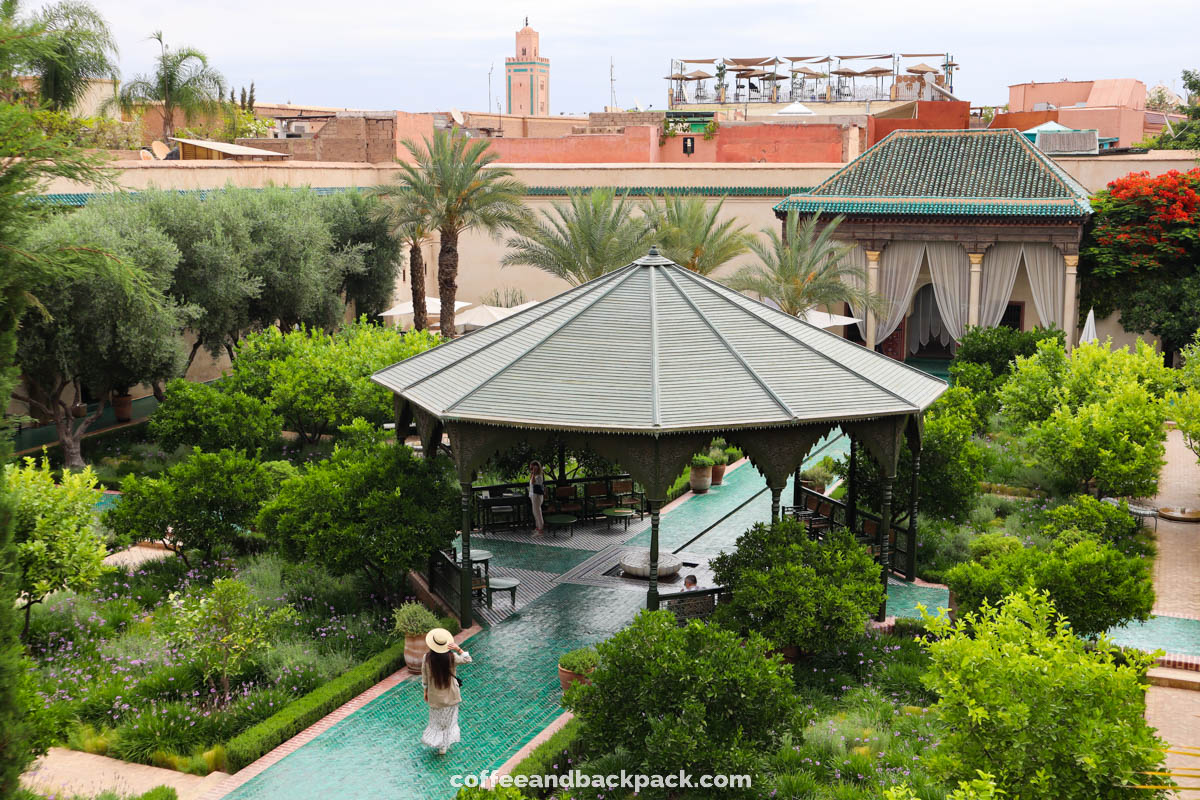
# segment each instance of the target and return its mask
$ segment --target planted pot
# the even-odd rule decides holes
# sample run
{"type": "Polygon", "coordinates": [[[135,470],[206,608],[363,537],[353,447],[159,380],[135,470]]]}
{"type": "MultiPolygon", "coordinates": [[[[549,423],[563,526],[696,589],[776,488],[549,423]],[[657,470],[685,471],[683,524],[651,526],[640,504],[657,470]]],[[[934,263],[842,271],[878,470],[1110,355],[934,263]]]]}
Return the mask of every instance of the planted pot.
{"type": "Polygon", "coordinates": [[[565,692],[573,684],[578,683],[591,684],[588,674],[574,672],[566,670],[559,666],[558,669],[558,675],[562,691],[565,692]]]}
{"type": "Polygon", "coordinates": [[[118,422],[129,422],[132,418],[132,397],[128,393],[113,395],[111,403],[114,411],[115,417],[118,422]]]}
{"type": "Polygon", "coordinates": [[[85,417],[87,414],[87,405],[82,403],[77,403],[72,406],[71,409],[72,416],[77,419],[85,417]]]}
{"type": "Polygon", "coordinates": [[[425,655],[429,652],[425,634],[405,635],[405,645],[404,654],[406,666],[410,673],[420,674],[425,655]]]}
{"type": "Polygon", "coordinates": [[[706,493],[712,485],[712,478],[713,466],[692,466],[689,479],[689,484],[692,492],[696,494],[706,493]]]}
{"type": "Polygon", "coordinates": [[[717,464],[712,467],[711,482],[712,485],[721,485],[723,481],[723,477],[725,473],[727,465],[725,464],[717,464]]]}

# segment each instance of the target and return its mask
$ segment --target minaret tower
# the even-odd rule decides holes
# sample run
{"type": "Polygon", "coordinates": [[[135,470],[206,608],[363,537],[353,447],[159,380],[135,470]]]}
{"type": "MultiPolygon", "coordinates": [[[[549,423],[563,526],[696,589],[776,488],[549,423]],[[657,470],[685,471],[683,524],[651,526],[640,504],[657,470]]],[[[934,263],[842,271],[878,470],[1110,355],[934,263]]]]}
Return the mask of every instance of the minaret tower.
{"type": "Polygon", "coordinates": [[[521,116],[548,116],[550,112],[549,103],[549,59],[542,57],[539,52],[539,33],[529,27],[527,16],[524,27],[516,33],[515,56],[506,58],[506,94],[507,102],[506,113],[521,116]]]}

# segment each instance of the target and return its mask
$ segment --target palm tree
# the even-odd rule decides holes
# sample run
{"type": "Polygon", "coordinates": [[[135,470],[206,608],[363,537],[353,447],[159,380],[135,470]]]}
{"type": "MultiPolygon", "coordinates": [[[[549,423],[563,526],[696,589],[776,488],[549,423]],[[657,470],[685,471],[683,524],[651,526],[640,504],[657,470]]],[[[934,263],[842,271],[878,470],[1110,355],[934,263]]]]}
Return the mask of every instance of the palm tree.
{"type": "Polygon", "coordinates": [[[734,219],[718,222],[724,198],[710,208],[702,197],[692,196],[687,197],[674,196],[665,198],[661,208],[653,197],[645,210],[656,231],[660,250],[675,262],[702,275],[708,275],[724,264],[746,253],[750,248],[751,236],[744,225],[738,225],[734,219]]]}
{"type": "Polygon", "coordinates": [[[502,266],[525,265],[537,268],[575,285],[579,285],[615,269],[626,266],[644,253],[650,234],[648,220],[631,216],[636,207],[624,192],[618,200],[614,189],[605,187],[586,191],[571,191],[568,204],[554,202],[550,211],[543,211],[542,218],[508,241],[509,250],[501,261],[502,266]]]}
{"type": "Polygon", "coordinates": [[[761,229],[767,240],[756,238],[750,242],[750,249],[761,261],[760,265],[744,266],[728,279],[727,285],[738,291],[755,293],[761,298],[773,300],[786,314],[797,316],[817,306],[829,307],[846,301],[857,311],[868,309],[879,312],[885,307],[884,299],[866,290],[867,278],[865,271],[852,265],[847,258],[854,246],[839,243],[834,237],[842,217],[836,217],[818,233],[818,215],[813,215],[800,222],[796,211],[789,211],[786,221],[786,232],[782,238],[774,228],[761,229]]]}
{"type": "Polygon", "coordinates": [[[432,224],[432,211],[428,203],[401,182],[379,185],[373,192],[382,201],[381,210],[392,227],[395,238],[409,248],[410,287],[412,296],[414,329],[422,330],[428,327],[425,293],[425,272],[423,260],[423,247],[431,238],[434,231],[432,224]]]}
{"type": "Polygon", "coordinates": [[[149,37],[160,43],[161,50],[153,75],[139,75],[123,87],[119,97],[119,104],[123,110],[134,111],[152,104],[161,104],[163,117],[162,128],[163,140],[168,141],[174,132],[174,115],[177,110],[189,121],[201,114],[215,114],[220,110],[224,91],[224,79],[220,73],[210,66],[204,53],[193,48],[169,49],[160,30],[149,37]]]}
{"type": "Polygon", "coordinates": [[[481,139],[471,140],[461,134],[438,130],[421,145],[410,140],[403,142],[415,163],[401,163],[400,183],[412,192],[429,211],[428,227],[439,232],[438,279],[440,303],[440,328],[443,336],[454,336],[456,283],[459,262],[458,243],[462,232],[480,227],[497,239],[504,229],[523,227],[529,217],[522,201],[526,189],[507,168],[489,167],[499,156],[488,151],[490,143],[481,139]]]}
{"type": "Polygon", "coordinates": [[[63,0],[42,10],[36,17],[36,22],[45,32],[48,48],[28,65],[38,79],[40,97],[44,103],[57,110],[65,111],[73,109],[84,97],[92,80],[109,78],[115,81],[119,73],[115,62],[117,47],[105,20],[91,4],[74,0],[63,0]]]}

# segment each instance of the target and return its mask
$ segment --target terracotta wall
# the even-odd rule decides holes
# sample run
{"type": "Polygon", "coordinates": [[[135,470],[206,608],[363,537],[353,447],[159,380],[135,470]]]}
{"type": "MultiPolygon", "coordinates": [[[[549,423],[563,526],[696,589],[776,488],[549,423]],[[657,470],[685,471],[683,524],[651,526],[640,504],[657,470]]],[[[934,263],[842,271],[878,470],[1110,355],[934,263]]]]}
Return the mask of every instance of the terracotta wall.
{"type": "Polygon", "coordinates": [[[718,132],[717,162],[786,163],[839,162],[846,160],[848,148],[847,136],[858,135],[858,128],[829,124],[797,125],[725,125],[718,132]]]}
{"type": "Polygon", "coordinates": [[[529,163],[649,163],[657,160],[659,129],[651,126],[630,126],[621,133],[572,135],[553,138],[498,138],[489,140],[491,151],[497,154],[501,162],[518,164],[529,163]]]}
{"type": "Polygon", "coordinates": [[[965,101],[917,101],[917,118],[905,119],[897,119],[868,117],[867,128],[867,146],[873,145],[895,130],[929,130],[952,129],[965,130],[969,128],[970,103],[965,101]]]}
{"type": "Polygon", "coordinates": [[[409,113],[397,110],[394,123],[395,137],[395,157],[404,161],[411,161],[411,156],[403,142],[407,139],[418,143],[427,138],[431,137],[434,129],[434,118],[432,114],[426,113],[409,113]]]}
{"type": "Polygon", "coordinates": [[[486,128],[500,130],[505,138],[516,137],[557,137],[570,135],[576,127],[589,124],[587,118],[562,116],[548,117],[540,117],[474,112],[463,112],[464,120],[468,128],[486,128]]]}
{"type": "Polygon", "coordinates": [[[1035,103],[1047,103],[1061,108],[1079,103],[1087,102],[1093,86],[1094,81],[1060,81],[1058,82],[1017,84],[1009,87],[1010,92],[1009,109],[1014,112],[1023,112],[1032,111],[1035,103]]]}
{"type": "Polygon", "coordinates": [[[1013,128],[1019,130],[1025,130],[1050,121],[1058,122],[1059,110],[1049,110],[1045,111],[1037,111],[996,113],[988,128],[1013,128]]]}

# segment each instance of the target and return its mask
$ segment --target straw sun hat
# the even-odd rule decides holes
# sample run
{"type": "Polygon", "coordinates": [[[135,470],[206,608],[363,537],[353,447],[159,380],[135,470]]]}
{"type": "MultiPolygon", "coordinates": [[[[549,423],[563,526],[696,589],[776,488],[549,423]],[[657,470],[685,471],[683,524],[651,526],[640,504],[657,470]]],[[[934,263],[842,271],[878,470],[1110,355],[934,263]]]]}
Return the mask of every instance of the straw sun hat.
{"type": "Polygon", "coordinates": [[[449,631],[443,628],[435,628],[427,633],[425,641],[430,650],[437,653],[446,653],[454,643],[454,637],[449,631]]]}

